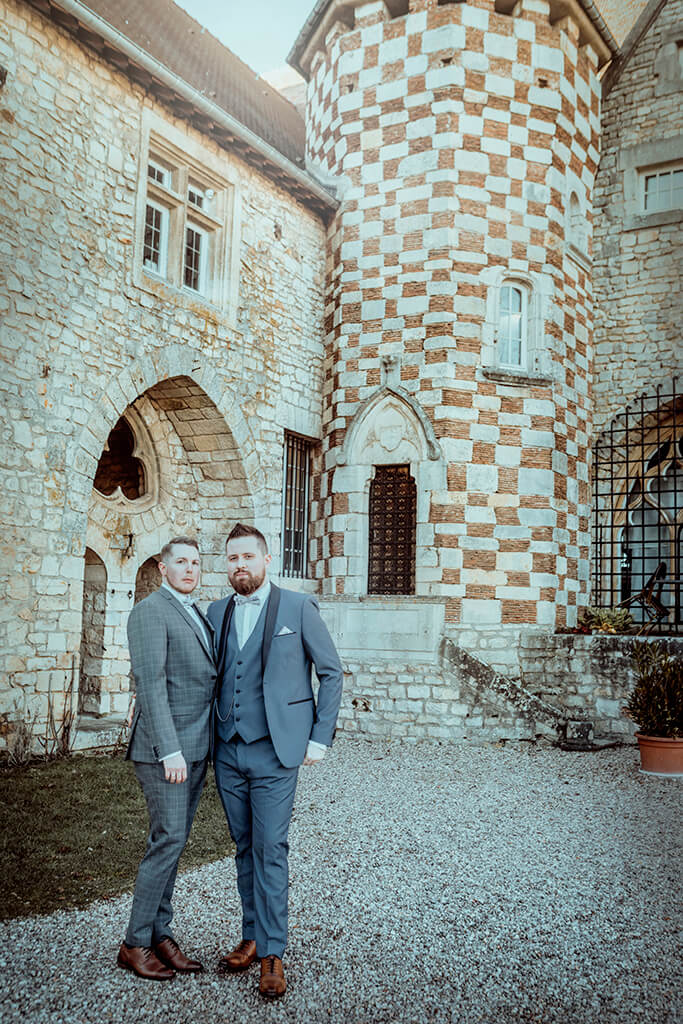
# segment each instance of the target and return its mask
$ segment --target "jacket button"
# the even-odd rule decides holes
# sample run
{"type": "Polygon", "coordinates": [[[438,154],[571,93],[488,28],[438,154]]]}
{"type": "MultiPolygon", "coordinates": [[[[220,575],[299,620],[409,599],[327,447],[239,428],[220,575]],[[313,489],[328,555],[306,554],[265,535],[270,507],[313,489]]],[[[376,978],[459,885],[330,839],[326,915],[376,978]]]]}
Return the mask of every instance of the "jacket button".
{"type": "Polygon", "coordinates": [[[236,692],[237,693],[241,693],[241,689],[237,689],[236,692]]]}
{"type": "Polygon", "coordinates": [[[238,665],[242,665],[243,663],[243,661],[242,660],[238,660],[237,663],[238,665]]]}

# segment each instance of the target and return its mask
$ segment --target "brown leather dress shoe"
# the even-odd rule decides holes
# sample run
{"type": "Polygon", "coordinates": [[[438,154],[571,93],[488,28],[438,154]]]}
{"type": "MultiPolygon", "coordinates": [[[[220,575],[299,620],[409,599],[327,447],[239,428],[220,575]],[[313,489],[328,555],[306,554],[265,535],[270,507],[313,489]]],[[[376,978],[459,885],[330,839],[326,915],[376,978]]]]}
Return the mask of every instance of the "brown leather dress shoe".
{"type": "Polygon", "coordinates": [[[175,941],[171,937],[167,937],[153,947],[155,953],[159,960],[169,967],[174,969],[179,972],[188,973],[198,973],[204,970],[202,963],[200,961],[191,959],[186,956],[175,941]]]}
{"type": "Polygon", "coordinates": [[[170,980],[175,977],[175,971],[169,968],[161,962],[150,947],[136,947],[128,948],[123,942],[118,952],[117,963],[119,967],[132,971],[142,978],[161,981],[170,980]]]}
{"type": "Polygon", "coordinates": [[[283,969],[282,960],[276,956],[269,956],[261,959],[261,973],[259,987],[259,992],[264,996],[272,999],[281,997],[285,993],[286,987],[286,982],[283,969]]]}
{"type": "Polygon", "coordinates": [[[254,940],[242,940],[237,947],[219,961],[218,969],[233,972],[246,970],[256,959],[256,944],[254,940]]]}

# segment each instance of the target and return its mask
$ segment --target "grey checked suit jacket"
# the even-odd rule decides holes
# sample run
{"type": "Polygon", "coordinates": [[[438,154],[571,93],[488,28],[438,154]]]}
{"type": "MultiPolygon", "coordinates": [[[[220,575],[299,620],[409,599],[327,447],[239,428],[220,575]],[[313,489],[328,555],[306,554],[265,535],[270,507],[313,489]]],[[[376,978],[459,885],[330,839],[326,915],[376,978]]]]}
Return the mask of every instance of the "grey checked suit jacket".
{"type": "MultiPolygon", "coordinates": [[[[328,746],[332,744],[342,694],[343,672],[335,646],[321,617],[316,597],[279,588],[272,582],[266,615],[261,659],[265,708],[270,737],[279,760],[286,767],[291,768],[302,764],[309,738],[328,746]],[[311,666],[316,668],[319,683],[317,707],[311,682],[311,666]]],[[[218,638],[217,657],[219,679],[222,674],[225,662],[228,633],[234,608],[234,596],[210,604],[207,613],[218,638]]]]}
{"type": "Polygon", "coordinates": [[[132,667],[136,686],[136,704],[126,759],[147,763],[156,762],[180,749],[187,762],[200,760],[208,754],[210,716],[215,692],[216,676],[212,627],[207,621],[208,636],[170,593],[163,587],[137,604],[130,613],[128,624],[128,636],[132,667]]]}

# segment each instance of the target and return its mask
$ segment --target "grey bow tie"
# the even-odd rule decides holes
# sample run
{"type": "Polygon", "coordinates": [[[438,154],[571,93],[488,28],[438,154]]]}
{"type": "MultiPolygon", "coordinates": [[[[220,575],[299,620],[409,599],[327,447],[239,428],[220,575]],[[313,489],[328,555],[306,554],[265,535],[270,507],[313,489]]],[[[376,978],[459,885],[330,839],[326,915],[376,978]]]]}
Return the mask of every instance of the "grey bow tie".
{"type": "Polygon", "coordinates": [[[241,595],[235,594],[235,605],[243,605],[251,603],[257,604],[261,603],[257,595],[247,596],[241,595]]]}
{"type": "Polygon", "coordinates": [[[195,602],[190,599],[182,599],[181,602],[187,609],[191,609],[196,611],[198,610],[196,606],[195,602]]]}

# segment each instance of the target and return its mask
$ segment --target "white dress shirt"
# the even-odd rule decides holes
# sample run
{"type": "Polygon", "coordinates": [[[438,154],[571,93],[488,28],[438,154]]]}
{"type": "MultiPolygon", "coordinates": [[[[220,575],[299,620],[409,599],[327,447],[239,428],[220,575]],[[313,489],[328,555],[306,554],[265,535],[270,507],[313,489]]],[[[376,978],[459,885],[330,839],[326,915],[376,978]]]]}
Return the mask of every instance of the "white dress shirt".
{"type": "Polygon", "coordinates": [[[241,595],[235,594],[236,599],[234,613],[238,646],[241,650],[248,640],[255,627],[264,605],[267,601],[270,594],[271,586],[270,581],[266,580],[258,589],[248,596],[246,603],[240,603],[241,595]]]}
{"type": "Polygon", "coordinates": [[[175,589],[165,580],[163,580],[161,586],[171,593],[176,600],[180,603],[195,622],[201,627],[202,633],[206,639],[210,650],[211,648],[211,639],[207,634],[206,625],[202,620],[195,607],[195,602],[191,594],[185,594],[175,589]]]}

